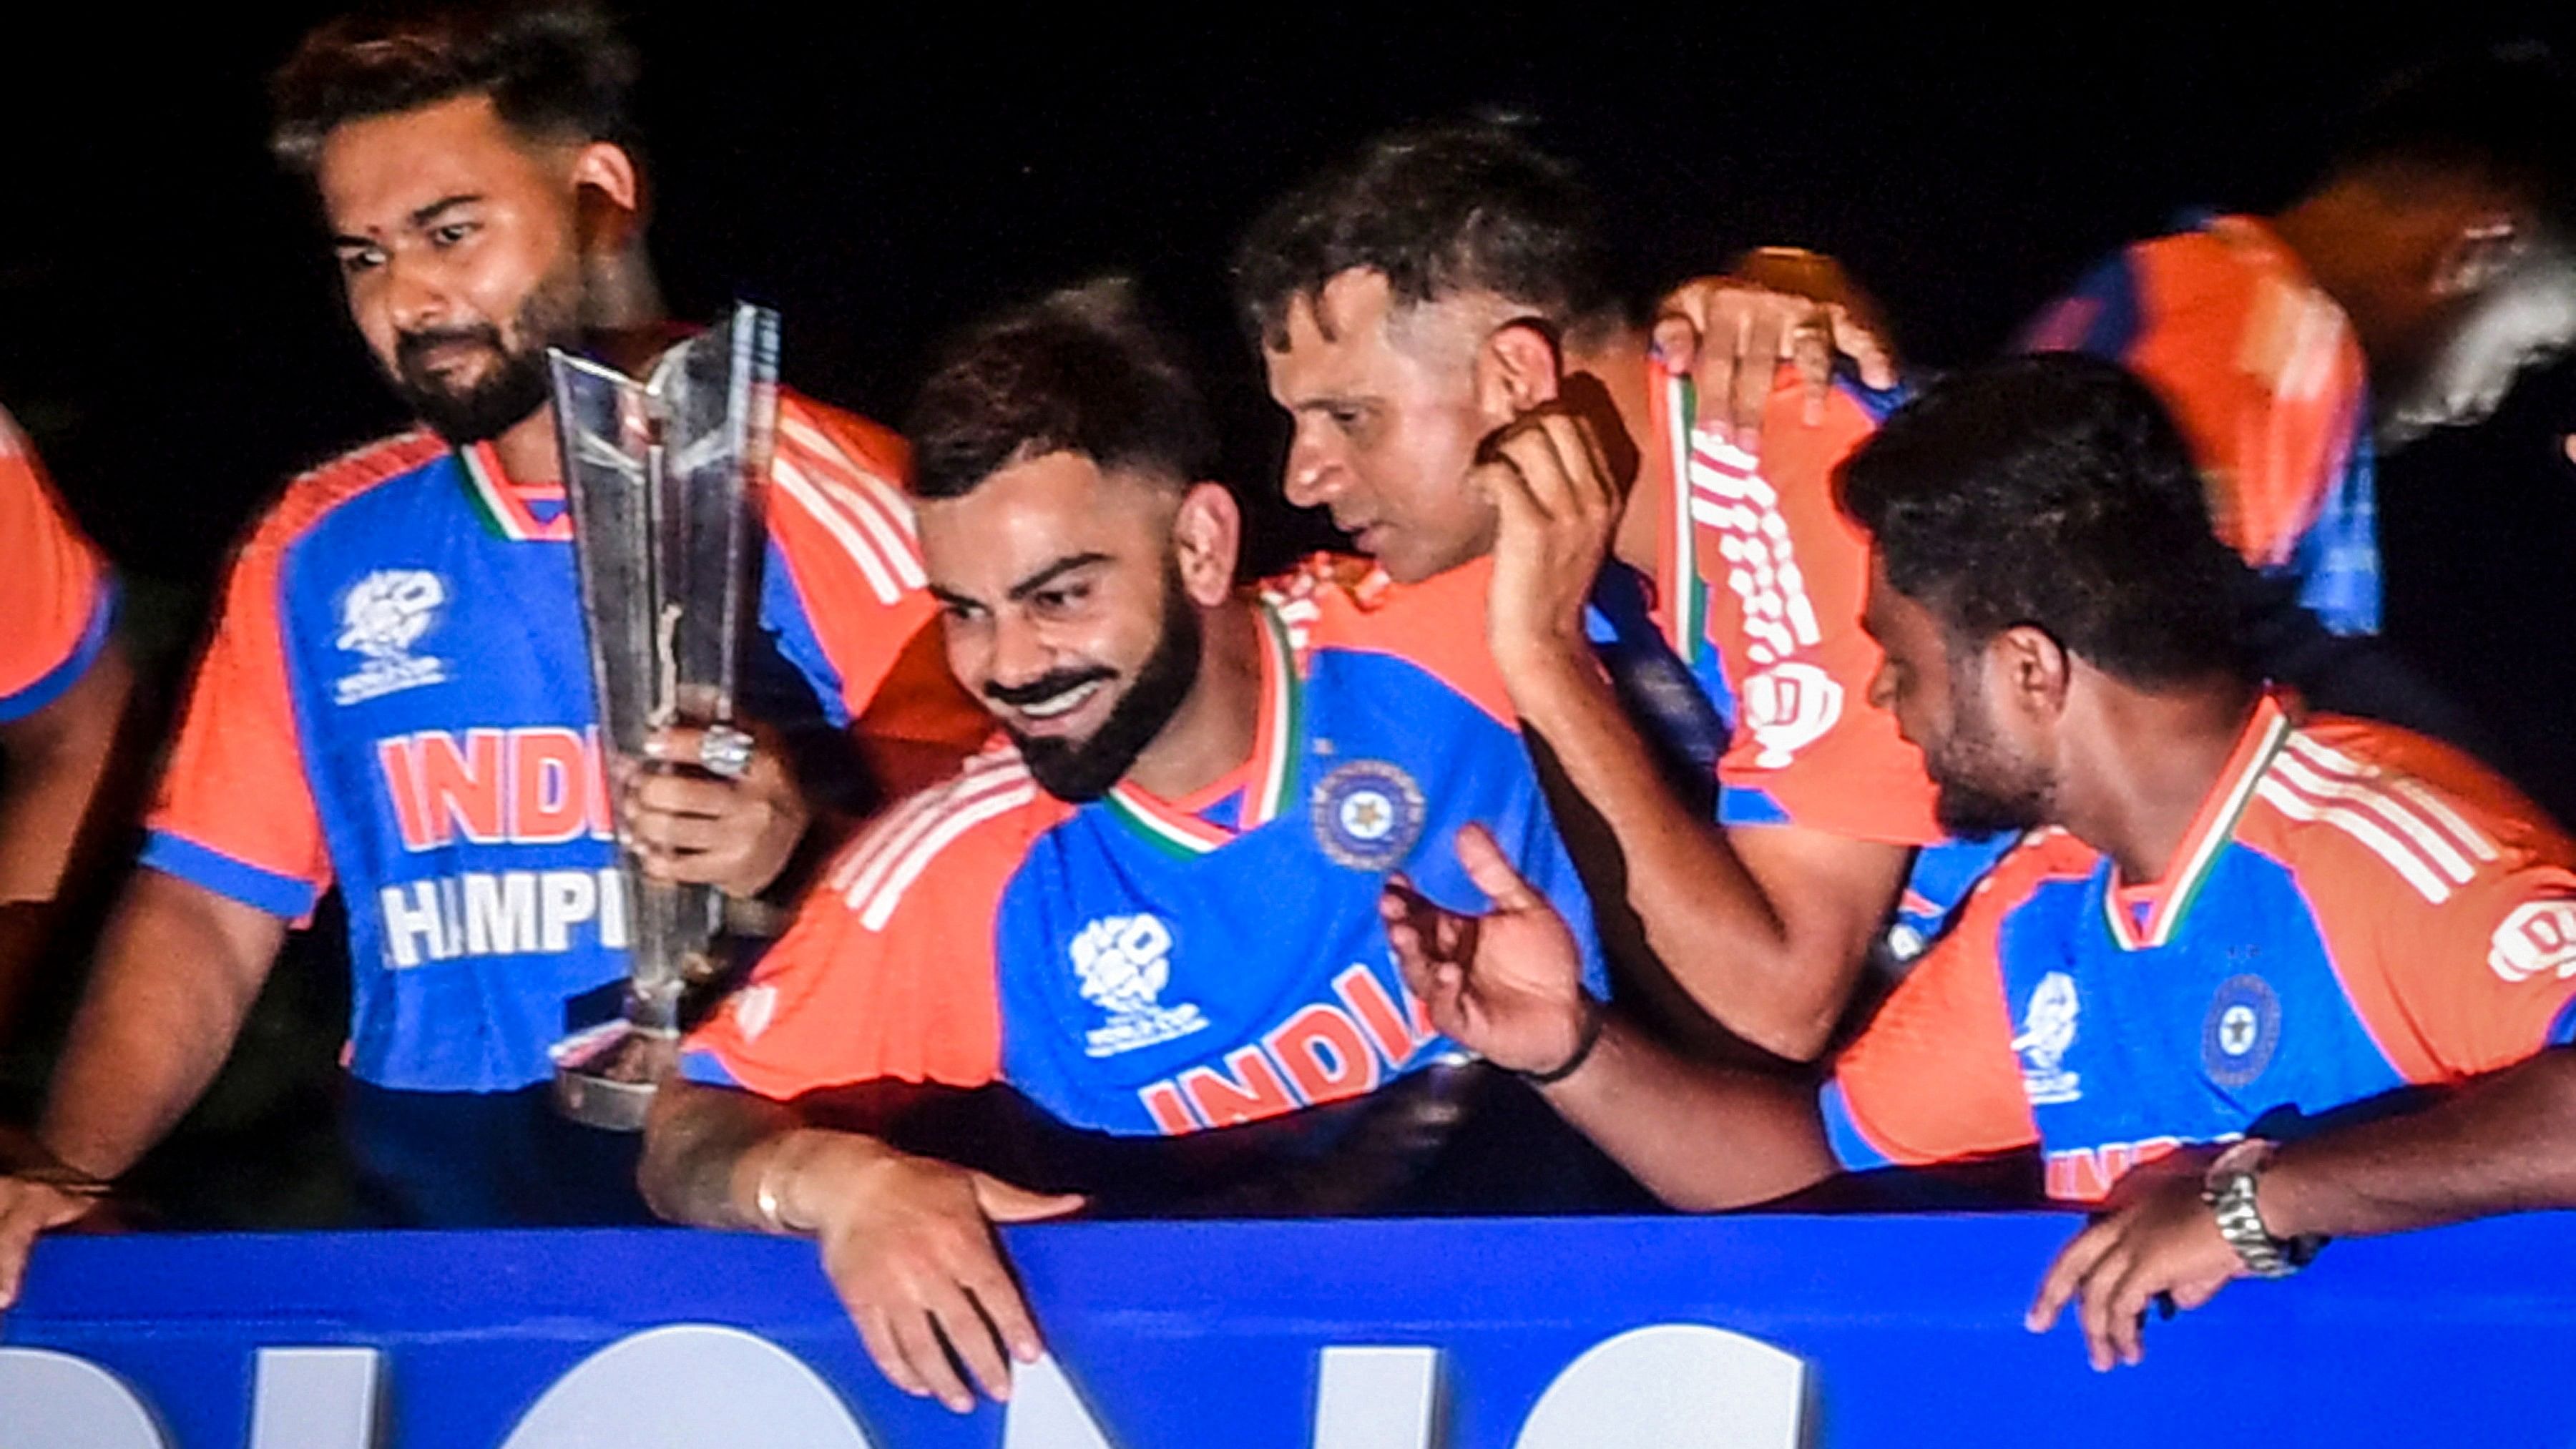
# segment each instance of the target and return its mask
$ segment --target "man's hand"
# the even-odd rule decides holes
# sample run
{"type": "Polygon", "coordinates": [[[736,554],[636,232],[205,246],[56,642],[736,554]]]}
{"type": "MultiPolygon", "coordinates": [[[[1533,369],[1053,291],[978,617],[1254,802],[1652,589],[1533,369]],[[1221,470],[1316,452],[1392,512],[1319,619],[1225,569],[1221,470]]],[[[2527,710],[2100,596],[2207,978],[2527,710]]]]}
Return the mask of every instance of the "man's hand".
{"type": "Polygon", "coordinates": [[[1494,902],[1494,912],[1478,918],[1447,911],[1424,898],[1399,877],[1391,880],[1379,903],[1395,958],[1409,988],[1425,1005],[1436,1029],[1508,1070],[1546,1072],[1570,1060],[1582,1041],[1586,1015],[1580,953],[1565,923],[1548,901],[1517,875],[1487,831],[1469,824],[1456,837],[1455,850],[1469,877],[1494,902]]]}
{"type": "Polygon", "coordinates": [[[756,896],[783,873],[811,819],[800,788],[769,733],[754,729],[751,759],[737,779],[714,773],[701,763],[710,730],[692,726],[670,726],[654,732],[646,741],[647,761],[623,778],[620,805],[624,826],[647,875],[658,880],[715,886],[737,899],[756,896]]]}
{"type": "Polygon", "coordinates": [[[2136,1188],[2123,1178],[2125,1205],[2098,1218],[2066,1245],[2051,1265],[2024,1323],[2031,1332],[2046,1332],[2069,1303],[2075,1303],[2093,1369],[2106,1372],[2118,1363],[2137,1364],[2142,1358],[2141,1336],[2148,1307],[2162,1296],[2181,1309],[2199,1308],[2244,1271],[2242,1259],[2220,1234],[2214,1213],[2202,1199],[2202,1180],[2198,1172],[2150,1172],[2136,1188]]]}
{"type": "Polygon", "coordinates": [[[1527,414],[1484,440],[1469,481],[1492,498],[1499,515],[1488,611],[1489,642],[1508,679],[1516,663],[1533,655],[1586,658],[1584,609],[1616,530],[1625,501],[1586,422],[1550,407],[1527,414]]]}
{"type": "Polygon", "coordinates": [[[1035,1193],[948,1163],[898,1152],[854,1136],[815,1156],[781,1193],[788,1224],[811,1223],[820,1241],[823,1265],[871,1356],[892,1383],[912,1396],[935,1396],[954,1412],[969,1412],[976,1399],[955,1368],[961,1361],[986,1393],[999,1402],[1010,1395],[1011,1362],[1032,1363],[1044,1352],[1039,1333],[993,1237],[993,1225],[1046,1219],[1078,1209],[1081,1197],[1035,1193]]]}
{"type": "Polygon", "coordinates": [[[100,1188],[49,1173],[0,1176],[0,1310],[15,1303],[35,1240],[41,1233],[76,1221],[97,1206],[102,1196],[100,1188]]]}
{"type": "Polygon", "coordinates": [[[1832,257],[1793,248],[1762,248],[1743,257],[1729,275],[1694,279],[1673,290],[1661,303],[1652,333],[1656,354],[1669,372],[1693,378],[1697,413],[1692,425],[1708,428],[1749,451],[1757,450],[1764,412],[1781,363],[1795,365],[1806,393],[1805,423],[1821,422],[1837,352],[1853,361],[1865,384],[1878,390],[1895,386],[1898,376],[1894,355],[1874,304],[1832,257]]]}

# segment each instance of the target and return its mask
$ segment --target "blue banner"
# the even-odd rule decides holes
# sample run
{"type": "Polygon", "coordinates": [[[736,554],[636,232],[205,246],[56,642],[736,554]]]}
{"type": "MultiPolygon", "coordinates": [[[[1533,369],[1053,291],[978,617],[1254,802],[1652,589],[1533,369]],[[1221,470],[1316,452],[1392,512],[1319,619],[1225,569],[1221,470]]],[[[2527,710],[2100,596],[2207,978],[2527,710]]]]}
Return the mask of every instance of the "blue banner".
{"type": "Polygon", "coordinates": [[[1046,1225],[1005,1235],[1053,1351],[1047,1366],[1023,1372],[1012,1405],[960,1417],[891,1389],[866,1360],[808,1244],[693,1231],[66,1238],[39,1247],[22,1305],[0,1322],[0,1449],[943,1449],[1184,1449],[1589,1449],[2002,1443],[2069,1449],[2133,1444],[2576,1445],[2576,1411],[2554,1368],[2576,1360],[2576,1217],[2544,1214],[2333,1247],[2301,1278],[2233,1284],[2207,1309],[2148,1326],[2144,1366],[2096,1376],[2071,1325],[2035,1338],[2019,1322],[2040,1273],[2077,1220],[2036,1215],[1046,1225]]]}

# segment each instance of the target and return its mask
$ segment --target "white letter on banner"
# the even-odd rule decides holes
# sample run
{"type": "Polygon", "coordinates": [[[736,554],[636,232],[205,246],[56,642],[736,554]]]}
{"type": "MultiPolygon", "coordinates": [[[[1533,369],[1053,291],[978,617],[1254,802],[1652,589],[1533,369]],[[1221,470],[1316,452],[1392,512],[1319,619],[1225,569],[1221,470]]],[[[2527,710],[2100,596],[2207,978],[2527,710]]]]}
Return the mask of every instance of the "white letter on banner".
{"type": "Polygon", "coordinates": [[[7,1425],[7,1449],[168,1449],[167,1442],[139,1398],[110,1371],[72,1355],[32,1348],[0,1348],[0,1424],[7,1425]]]}
{"type": "Polygon", "coordinates": [[[1313,1449],[1428,1449],[1441,1354],[1432,1347],[1326,1347],[1320,1356],[1313,1449]]]}
{"type": "Polygon", "coordinates": [[[277,1348],[258,1351],[250,1441],[251,1449],[370,1449],[373,1439],[379,1354],[368,1348],[277,1348]]]}
{"type": "Polygon", "coordinates": [[[550,1387],[517,1426],[501,1449],[587,1449],[606,1444],[650,1445],[661,1449],[876,1449],[831,1388],[804,1363],[777,1345],[738,1329],[702,1324],[681,1324],[645,1330],[600,1350],[550,1387]]]}
{"type": "Polygon", "coordinates": [[[1567,1367],[1540,1397],[1516,1442],[1518,1449],[1790,1449],[1801,1442],[1805,1366],[1795,1356],[1746,1336],[1703,1325],[1665,1324],[1628,1331],[1592,1347],[1567,1367]]]}
{"type": "Polygon", "coordinates": [[[1001,1449],[1111,1449],[1107,1436],[1050,1354],[1033,1363],[1014,1367],[1001,1449]]]}

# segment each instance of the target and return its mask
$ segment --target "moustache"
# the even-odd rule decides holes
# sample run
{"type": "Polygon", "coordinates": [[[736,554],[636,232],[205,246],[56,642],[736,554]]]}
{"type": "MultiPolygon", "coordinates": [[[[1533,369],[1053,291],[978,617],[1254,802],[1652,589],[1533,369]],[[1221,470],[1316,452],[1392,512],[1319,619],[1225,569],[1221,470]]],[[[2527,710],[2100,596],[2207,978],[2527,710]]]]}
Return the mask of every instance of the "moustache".
{"type": "Polygon", "coordinates": [[[983,694],[996,703],[1015,708],[1042,702],[1092,682],[1114,678],[1116,671],[1103,667],[1095,666],[1087,669],[1065,669],[1052,672],[1027,683],[1015,686],[989,682],[982,689],[983,694]]]}
{"type": "Polygon", "coordinates": [[[397,366],[404,374],[417,377],[425,373],[425,354],[436,347],[457,343],[479,344],[496,352],[506,352],[497,328],[489,324],[481,324],[401,333],[397,338],[394,351],[397,366]]]}

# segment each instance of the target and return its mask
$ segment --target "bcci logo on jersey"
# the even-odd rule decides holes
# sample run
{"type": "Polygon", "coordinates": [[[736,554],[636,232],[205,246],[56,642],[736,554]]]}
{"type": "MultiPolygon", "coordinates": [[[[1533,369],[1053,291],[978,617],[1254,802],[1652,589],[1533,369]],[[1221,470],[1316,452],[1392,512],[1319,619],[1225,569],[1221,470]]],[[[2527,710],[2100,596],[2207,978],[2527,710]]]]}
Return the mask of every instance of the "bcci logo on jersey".
{"type": "Polygon", "coordinates": [[[1373,873],[1389,871],[1402,862],[1420,836],[1427,814],[1423,793],[1408,772],[1386,761],[1356,760],[1333,769],[1313,788],[1309,819],[1319,844],[1329,858],[1346,867],[1373,873]]]}
{"type": "Polygon", "coordinates": [[[2051,972],[2044,975],[2033,992],[2026,1010],[2022,1031],[2011,1041],[2011,1048],[2023,1058],[2022,1074],[2027,1097],[2034,1106],[2074,1102],[2081,1097],[2079,1074],[2063,1069],[2063,1059],[2074,1041],[2079,1007],[2075,984],[2067,973],[2051,972]]]}
{"type": "Polygon", "coordinates": [[[1086,1054],[1099,1059],[1177,1039],[1204,1029],[1210,1024],[1196,1004],[1161,1005],[1159,995],[1169,984],[1172,937],[1165,923],[1150,913],[1095,919],[1076,936],[1068,949],[1082,997],[1110,1014],[1108,1022],[1087,1032],[1086,1054]]]}
{"type": "Polygon", "coordinates": [[[442,659],[412,655],[411,648],[436,624],[438,612],[447,601],[444,583],[436,574],[423,570],[390,569],[371,572],[351,587],[342,602],[342,627],[336,647],[360,655],[359,669],[335,682],[336,703],[347,706],[406,689],[439,683],[447,679],[442,659]]]}

